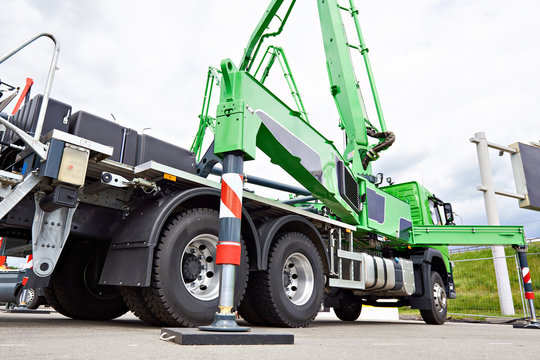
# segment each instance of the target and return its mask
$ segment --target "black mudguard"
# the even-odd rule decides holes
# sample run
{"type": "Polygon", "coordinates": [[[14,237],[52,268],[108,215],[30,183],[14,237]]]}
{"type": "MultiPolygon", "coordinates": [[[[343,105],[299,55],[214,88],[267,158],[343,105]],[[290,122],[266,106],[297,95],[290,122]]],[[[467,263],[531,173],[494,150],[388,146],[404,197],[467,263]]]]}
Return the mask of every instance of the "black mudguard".
{"type": "MultiPolygon", "coordinates": [[[[179,192],[157,199],[150,199],[143,202],[119,225],[119,229],[114,237],[109,248],[99,283],[105,285],[117,285],[146,287],[150,285],[151,268],[153,259],[153,253],[163,227],[172,214],[186,208],[181,205],[192,201],[198,205],[189,207],[208,207],[218,209],[219,203],[219,190],[210,188],[195,188],[179,192]]],[[[247,241],[249,246],[254,245],[256,254],[260,254],[255,227],[247,212],[243,210],[243,221],[252,234],[246,234],[245,238],[251,236],[247,241]]]]}

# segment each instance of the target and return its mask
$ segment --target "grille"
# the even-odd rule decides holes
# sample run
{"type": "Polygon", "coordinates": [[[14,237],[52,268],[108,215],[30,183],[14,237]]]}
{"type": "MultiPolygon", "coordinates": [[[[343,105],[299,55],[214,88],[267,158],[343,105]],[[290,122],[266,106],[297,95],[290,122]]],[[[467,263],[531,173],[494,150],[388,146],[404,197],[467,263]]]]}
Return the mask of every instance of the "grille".
{"type": "Polygon", "coordinates": [[[346,201],[349,205],[359,212],[360,210],[359,186],[353,176],[344,165],[343,161],[337,160],[336,162],[336,166],[338,181],[338,186],[340,194],[346,201]]]}

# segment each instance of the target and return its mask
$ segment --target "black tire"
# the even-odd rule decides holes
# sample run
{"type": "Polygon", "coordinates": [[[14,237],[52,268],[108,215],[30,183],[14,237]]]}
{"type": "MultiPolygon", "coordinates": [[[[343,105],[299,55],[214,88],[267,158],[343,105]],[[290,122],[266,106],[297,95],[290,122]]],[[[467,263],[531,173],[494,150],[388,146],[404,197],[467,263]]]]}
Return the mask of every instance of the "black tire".
{"type": "Polygon", "coordinates": [[[256,284],[263,284],[265,277],[265,273],[262,271],[250,271],[248,286],[246,293],[238,309],[238,312],[243,319],[248,322],[252,325],[257,326],[263,326],[267,324],[267,322],[261,313],[260,309],[258,308],[260,300],[259,298],[259,294],[262,290],[258,290],[256,284]]]}
{"type": "MultiPolygon", "coordinates": [[[[40,304],[40,299],[35,289],[33,288],[27,288],[27,293],[26,297],[28,301],[24,306],[27,309],[33,310],[38,308],[40,304]]],[[[24,292],[21,288],[17,297],[17,306],[23,306],[23,305],[20,304],[24,302],[24,300],[22,297],[24,292]]]]}
{"type": "Polygon", "coordinates": [[[339,301],[339,306],[334,307],[334,311],[336,315],[340,320],[345,321],[353,321],[357,320],[361,313],[362,307],[362,302],[360,298],[357,298],[351,295],[347,295],[339,301]]]}
{"type": "Polygon", "coordinates": [[[45,289],[44,287],[44,293],[46,301],[48,304],[50,306],[56,311],[61,314],[67,317],[73,317],[73,314],[72,314],[65,309],[59,302],[53,287],[52,281],[45,289]]]}
{"type": "Polygon", "coordinates": [[[429,309],[420,310],[421,315],[426,324],[441,325],[445,323],[447,315],[447,301],[445,288],[443,280],[438,272],[431,272],[431,308],[429,309]]]}
{"type": "Polygon", "coordinates": [[[323,294],[324,280],[322,264],[318,251],[310,240],[304,234],[291,232],[281,235],[271,246],[267,270],[257,272],[250,280],[248,285],[246,307],[242,306],[239,310],[240,314],[248,321],[257,324],[263,323],[270,326],[295,327],[303,327],[309,325],[317,315],[323,300],[323,294]],[[252,317],[257,310],[256,316],[252,317]]]}
{"type": "Polygon", "coordinates": [[[147,324],[153,326],[158,326],[162,324],[157,317],[153,313],[146,301],[143,292],[142,288],[134,287],[121,287],[120,290],[123,299],[125,303],[134,314],[136,316],[141,320],[147,324]]]}
{"type": "Polygon", "coordinates": [[[54,295],[49,297],[45,291],[47,300],[57,311],[72,318],[86,320],[108,320],[116,318],[126,313],[128,309],[121,296],[118,288],[111,286],[102,286],[98,284],[98,276],[94,273],[101,266],[96,266],[96,250],[85,248],[67,248],[62,260],[57,266],[51,280],[50,289],[54,295]]]}
{"type": "MultiPolygon", "coordinates": [[[[141,293],[148,307],[161,325],[194,327],[211,323],[218,308],[220,275],[221,265],[215,265],[215,247],[217,243],[219,227],[219,216],[216,210],[200,208],[186,211],[170,220],[164,227],[154,253],[151,286],[141,289],[141,293]]],[[[241,302],[247,286],[248,272],[248,263],[247,250],[242,242],[241,258],[241,265],[236,268],[234,308],[241,302]]]]}

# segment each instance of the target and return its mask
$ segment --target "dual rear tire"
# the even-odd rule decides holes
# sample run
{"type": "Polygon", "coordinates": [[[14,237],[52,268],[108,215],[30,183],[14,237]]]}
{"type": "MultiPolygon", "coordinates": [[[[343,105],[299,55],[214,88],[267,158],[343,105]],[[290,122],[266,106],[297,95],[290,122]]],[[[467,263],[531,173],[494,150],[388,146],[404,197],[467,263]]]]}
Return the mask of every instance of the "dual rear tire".
{"type": "MultiPolygon", "coordinates": [[[[175,216],[164,226],[154,252],[150,287],[128,287],[98,286],[99,274],[93,269],[102,269],[96,263],[95,252],[74,247],[67,252],[58,265],[50,285],[45,291],[47,302],[63,315],[77,319],[98,320],[109,320],[122,315],[129,309],[144,322],[151,325],[192,327],[211,324],[218,307],[221,266],[215,264],[215,254],[218,240],[219,220],[218,211],[202,208],[189,210],[175,216]]],[[[318,314],[324,296],[324,278],[322,262],[318,252],[311,240],[301,233],[289,232],[278,235],[270,247],[267,270],[252,271],[248,282],[248,262],[247,249],[242,242],[241,265],[236,267],[234,305],[244,319],[254,325],[297,327],[308,326],[318,314]]]]}
{"type": "Polygon", "coordinates": [[[283,234],[275,240],[270,249],[267,270],[252,272],[246,295],[239,309],[240,315],[249,322],[255,325],[290,327],[304,327],[311,323],[317,315],[323,299],[324,281],[322,262],[317,250],[311,241],[303,234],[292,232],[283,234]]]}
{"type": "Polygon", "coordinates": [[[126,313],[128,309],[123,300],[118,289],[113,286],[102,286],[98,284],[100,264],[96,254],[96,249],[89,249],[82,247],[72,247],[65,250],[63,257],[56,267],[55,271],[48,287],[44,289],[45,297],[49,305],[53,307],[56,311],[68,317],[84,320],[108,320],[116,318],[126,313]]]}
{"type": "MultiPolygon", "coordinates": [[[[221,266],[214,263],[218,237],[219,225],[218,211],[200,208],[186,211],[176,216],[165,225],[155,250],[152,269],[151,286],[143,288],[122,288],[123,298],[135,315],[147,323],[154,325],[183,326],[192,327],[211,324],[218,307],[221,266]]],[[[241,255],[241,265],[235,268],[235,290],[234,303],[236,309],[246,290],[248,274],[248,260],[246,246],[242,244],[241,255]]]]}

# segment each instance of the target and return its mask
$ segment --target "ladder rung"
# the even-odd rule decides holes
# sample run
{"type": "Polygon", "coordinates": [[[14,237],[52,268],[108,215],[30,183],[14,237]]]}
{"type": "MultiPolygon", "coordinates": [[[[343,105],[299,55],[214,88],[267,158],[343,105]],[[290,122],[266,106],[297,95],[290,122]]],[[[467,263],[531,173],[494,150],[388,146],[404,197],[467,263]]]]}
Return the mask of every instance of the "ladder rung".
{"type": "Polygon", "coordinates": [[[339,249],[337,251],[337,257],[340,258],[347,259],[355,261],[364,261],[364,257],[361,253],[357,253],[339,249]]]}
{"type": "Polygon", "coordinates": [[[329,286],[334,287],[356,289],[364,290],[365,288],[365,283],[362,281],[355,281],[339,279],[331,278],[329,280],[329,286]]]}

